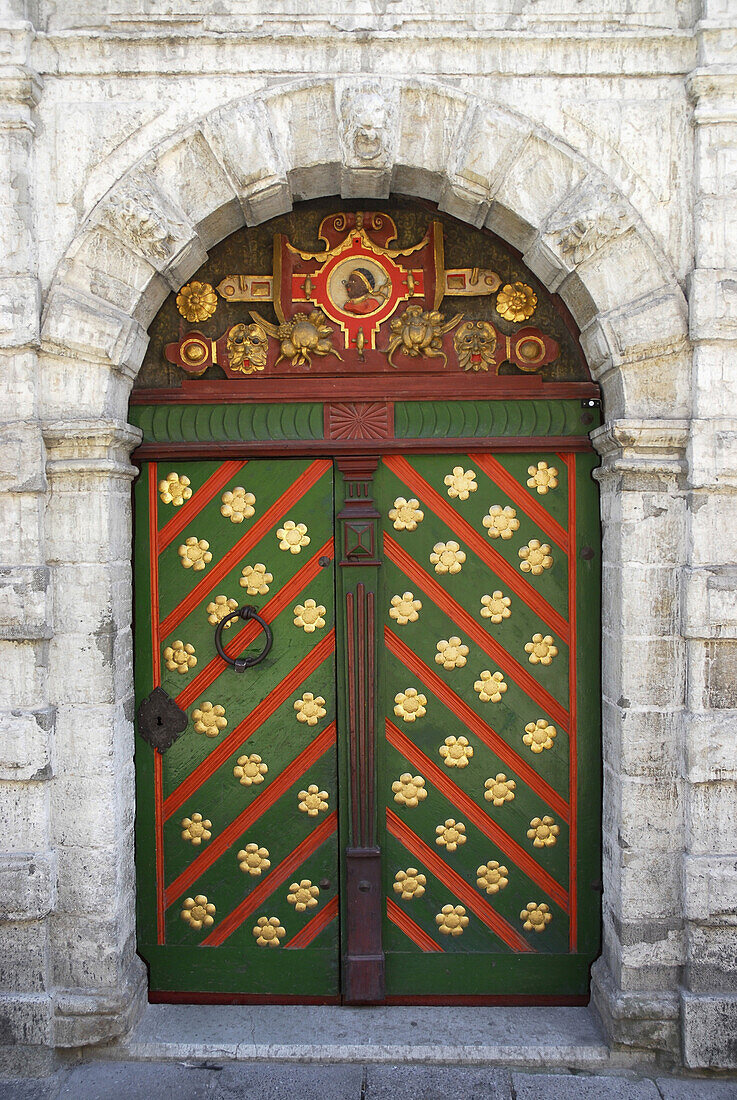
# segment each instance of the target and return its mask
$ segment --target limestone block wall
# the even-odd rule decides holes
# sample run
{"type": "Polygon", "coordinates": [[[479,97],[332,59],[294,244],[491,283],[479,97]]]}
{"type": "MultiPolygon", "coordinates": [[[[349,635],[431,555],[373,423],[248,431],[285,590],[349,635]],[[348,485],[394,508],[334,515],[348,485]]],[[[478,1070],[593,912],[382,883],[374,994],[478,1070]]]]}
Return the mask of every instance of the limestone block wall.
{"type": "Polygon", "coordinates": [[[612,1044],[701,1066],[737,1066],[737,883],[734,832],[737,774],[730,736],[737,708],[737,566],[733,550],[737,494],[737,275],[734,270],[737,216],[737,28],[731,0],[531,0],[355,1],[338,14],[320,0],[196,0],[5,0],[0,6],[0,504],[4,520],[0,534],[0,1042],[6,1058],[43,1064],[55,1049],[105,1042],[125,1032],[145,1001],[145,973],[134,951],[132,684],[129,458],[138,436],[126,423],[128,394],[145,350],[147,326],[165,297],[202,265],[208,249],[236,228],[275,216],[300,199],[332,194],[368,200],[397,192],[432,200],[459,218],[501,234],[574,313],[594,377],[602,387],[606,421],[593,440],[602,457],[604,814],[603,953],[593,972],[593,997],[612,1044]]]}

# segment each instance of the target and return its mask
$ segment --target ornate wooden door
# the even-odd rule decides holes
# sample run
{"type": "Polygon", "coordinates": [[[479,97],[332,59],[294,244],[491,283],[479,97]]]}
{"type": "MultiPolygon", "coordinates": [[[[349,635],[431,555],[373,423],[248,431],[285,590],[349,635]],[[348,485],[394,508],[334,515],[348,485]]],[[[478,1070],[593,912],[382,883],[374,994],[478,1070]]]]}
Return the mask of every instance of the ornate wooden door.
{"type": "Polygon", "coordinates": [[[136,670],[138,699],[161,687],[173,704],[158,694],[137,723],[139,949],[149,963],[152,995],[172,1000],[178,991],[233,1000],[239,995],[326,1000],[338,995],[338,873],[333,570],[333,480],[330,460],[145,463],[136,490],[136,670]],[[255,605],[276,640],[265,661],[239,674],[216,653],[213,637],[221,619],[225,654],[233,658],[262,652],[264,635],[256,621],[225,620],[238,605],[255,605]],[[152,725],[154,738],[169,725],[175,734],[178,707],[184,732],[162,753],[140,736],[152,725]]]}
{"type": "Polygon", "coordinates": [[[385,456],[375,478],[375,499],[381,516],[384,560],[382,584],[383,675],[379,691],[380,781],[378,785],[386,917],[384,931],[387,996],[398,998],[495,995],[505,998],[584,993],[598,938],[598,573],[592,559],[599,533],[589,455],[530,453],[385,456]]]}
{"type": "Polygon", "coordinates": [[[591,549],[598,539],[591,455],[535,453],[352,456],[338,459],[335,492],[332,462],[323,458],[145,463],[137,486],[136,649],[139,708],[137,748],[138,794],[139,947],[151,968],[152,995],[159,998],[410,1000],[582,996],[598,938],[598,579],[591,549]],[[262,662],[239,673],[216,652],[216,629],[229,659],[261,653],[265,639],[257,621],[227,618],[242,605],[253,605],[273,635],[274,646],[262,662]]]}

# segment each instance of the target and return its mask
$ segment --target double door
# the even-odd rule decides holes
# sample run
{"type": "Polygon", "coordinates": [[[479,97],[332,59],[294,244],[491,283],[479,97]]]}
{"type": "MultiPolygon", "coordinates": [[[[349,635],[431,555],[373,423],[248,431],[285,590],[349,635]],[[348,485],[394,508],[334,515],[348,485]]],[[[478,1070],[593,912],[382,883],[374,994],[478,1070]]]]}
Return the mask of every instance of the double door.
{"type": "Polygon", "coordinates": [[[585,997],[599,929],[599,818],[598,525],[590,454],[531,453],[387,455],[380,457],[145,462],[136,489],[137,874],[139,951],[149,964],[152,998],[164,1000],[414,1002],[585,997]],[[232,662],[260,656],[264,658],[239,672],[232,662]],[[245,605],[259,618],[228,617],[245,605]],[[156,748],[156,725],[170,734],[156,748]]]}

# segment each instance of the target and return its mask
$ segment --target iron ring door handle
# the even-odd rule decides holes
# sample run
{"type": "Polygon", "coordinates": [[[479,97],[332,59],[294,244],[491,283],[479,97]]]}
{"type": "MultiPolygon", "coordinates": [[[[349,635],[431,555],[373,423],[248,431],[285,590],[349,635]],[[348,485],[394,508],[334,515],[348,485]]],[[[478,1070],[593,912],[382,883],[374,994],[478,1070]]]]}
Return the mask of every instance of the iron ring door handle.
{"type": "Polygon", "coordinates": [[[257,608],[251,605],[245,605],[223,618],[218,624],[215,633],[215,646],[220,657],[237,672],[242,672],[261,663],[269,653],[273,644],[273,634],[268,624],[258,613],[257,608]],[[229,657],[224,650],[222,643],[222,631],[230,621],[238,618],[245,620],[253,619],[260,625],[265,635],[265,645],[261,652],[249,657],[233,658],[229,657]]]}

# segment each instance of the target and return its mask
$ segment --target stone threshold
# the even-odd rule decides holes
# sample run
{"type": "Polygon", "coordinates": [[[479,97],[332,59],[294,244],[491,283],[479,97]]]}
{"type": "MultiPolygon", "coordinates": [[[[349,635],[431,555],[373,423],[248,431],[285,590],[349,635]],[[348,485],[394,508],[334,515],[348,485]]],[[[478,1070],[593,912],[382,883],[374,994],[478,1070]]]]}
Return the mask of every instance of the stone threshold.
{"type": "Polygon", "coordinates": [[[594,1072],[653,1064],[647,1053],[614,1052],[608,1048],[593,1010],[585,1007],[363,1007],[268,1005],[256,1006],[148,1005],[133,1031],[120,1042],[88,1051],[88,1056],[108,1060],[204,1062],[238,1061],[265,1062],[471,1065],[561,1068],[594,1072]]]}

